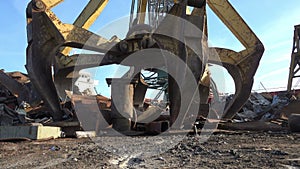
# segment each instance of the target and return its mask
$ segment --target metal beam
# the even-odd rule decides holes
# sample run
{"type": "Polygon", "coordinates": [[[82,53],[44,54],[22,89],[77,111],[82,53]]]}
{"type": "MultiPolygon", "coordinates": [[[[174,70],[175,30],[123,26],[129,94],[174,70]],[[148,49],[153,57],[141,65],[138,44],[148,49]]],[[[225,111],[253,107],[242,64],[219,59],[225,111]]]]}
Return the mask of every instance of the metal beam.
{"type": "Polygon", "coordinates": [[[17,81],[2,71],[0,69],[0,84],[1,84],[5,87],[14,95],[18,97],[19,104],[21,101],[25,101],[29,102],[29,92],[28,88],[17,81]]]}
{"type": "Polygon", "coordinates": [[[73,25],[84,28],[84,29],[88,29],[95,21],[100,15],[106,6],[108,4],[109,0],[90,0],[89,2],[81,13],[78,17],[73,24],[73,25]]]}
{"type": "Polygon", "coordinates": [[[287,87],[287,91],[290,92],[292,89],[292,83],[294,78],[297,78],[297,75],[296,75],[299,70],[295,69],[298,65],[298,69],[300,68],[299,59],[300,61],[300,43],[299,45],[300,37],[300,25],[295,25],[294,34],[293,43],[293,47],[291,57],[290,67],[288,83],[287,87]]]}
{"type": "Polygon", "coordinates": [[[146,10],[147,4],[147,0],[139,0],[138,3],[139,1],[138,16],[139,16],[138,19],[139,19],[138,22],[140,24],[144,24],[145,22],[146,10]]]}
{"type": "MultiPolygon", "coordinates": [[[[73,24],[74,25],[78,27],[81,27],[85,29],[89,29],[90,27],[100,15],[106,6],[108,4],[109,0],[90,0],[89,2],[81,13],[77,18],[73,24]]],[[[65,55],[68,55],[72,48],[67,47],[61,52],[65,55]]]]}
{"type": "Polygon", "coordinates": [[[228,0],[207,0],[208,5],[218,17],[243,45],[246,49],[239,52],[236,52],[232,50],[221,48],[214,48],[210,49],[210,55],[209,62],[214,63],[219,63],[219,59],[221,60],[222,66],[226,68],[230,75],[232,76],[235,83],[235,95],[232,101],[228,105],[225,109],[225,112],[223,116],[224,119],[231,119],[241,108],[247,100],[251,92],[252,87],[254,80],[254,76],[258,67],[261,58],[264,51],[263,45],[256,35],[237,12],[229,2],[228,0]]]}

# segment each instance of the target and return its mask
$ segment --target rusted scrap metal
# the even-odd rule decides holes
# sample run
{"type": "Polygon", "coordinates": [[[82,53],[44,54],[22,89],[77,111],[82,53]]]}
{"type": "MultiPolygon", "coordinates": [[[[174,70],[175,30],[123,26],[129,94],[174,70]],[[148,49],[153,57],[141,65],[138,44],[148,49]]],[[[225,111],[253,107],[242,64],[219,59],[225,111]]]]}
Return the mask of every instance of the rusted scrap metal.
{"type": "Polygon", "coordinates": [[[101,95],[91,96],[86,96],[75,94],[68,94],[69,98],[71,98],[71,100],[73,104],[75,107],[77,102],[82,102],[84,104],[92,104],[96,102],[98,105],[100,110],[109,110],[111,107],[111,99],[101,95]]]}
{"type": "Polygon", "coordinates": [[[281,111],[281,115],[280,117],[281,119],[288,120],[288,124],[291,131],[296,132],[300,132],[300,117],[300,101],[298,98],[297,100],[293,100],[287,105],[283,107],[281,111]]]}
{"type": "Polygon", "coordinates": [[[50,110],[43,102],[40,98],[35,89],[32,85],[28,76],[20,72],[12,72],[6,73],[1,70],[0,73],[0,117],[1,115],[0,122],[0,126],[25,125],[25,124],[36,123],[44,124],[48,123],[52,121],[51,115],[48,114],[50,110]]]}
{"type": "Polygon", "coordinates": [[[153,121],[155,122],[148,123],[145,127],[145,129],[146,133],[151,134],[159,134],[164,132],[168,130],[170,126],[169,122],[167,121],[153,121]]]}
{"type": "Polygon", "coordinates": [[[20,72],[6,72],[0,71],[0,85],[12,94],[17,100],[19,105],[20,105],[24,102],[28,104],[33,108],[34,108],[40,105],[42,101],[39,95],[35,89],[30,82],[30,80],[28,76],[27,75],[20,72]]]}
{"type": "Polygon", "coordinates": [[[0,103],[6,104],[6,105],[12,109],[13,109],[18,105],[17,98],[11,93],[3,86],[2,87],[0,83],[0,103]]]}
{"type": "Polygon", "coordinates": [[[97,134],[100,130],[106,129],[109,125],[113,124],[112,123],[111,110],[111,101],[110,99],[103,96],[87,96],[77,95],[73,95],[72,94],[71,99],[74,109],[77,118],[80,119],[80,125],[84,130],[91,131],[96,131],[97,134]]]}
{"type": "Polygon", "coordinates": [[[15,72],[6,72],[7,75],[11,77],[17,81],[22,84],[29,83],[30,81],[29,77],[28,76],[28,75],[18,71],[13,71],[15,72]]]}
{"type": "Polygon", "coordinates": [[[292,132],[300,132],[300,122],[299,124],[300,120],[300,114],[291,114],[289,117],[288,121],[289,123],[289,127],[292,132]]]}
{"type": "Polygon", "coordinates": [[[11,77],[13,76],[17,73],[11,73],[12,76],[11,76],[7,74],[2,71],[0,71],[0,84],[4,86],[6,88],[14,95],[18,97],[19,104],[20,103],[23,101],[29,101],[30,91],[29,90],[25,85],[21,83],[14,79],[18,79],[20,81],[24,81],[24,75],[23,77],[19,76],[19,78],[15,76],[15,78],[11,77]]]}
{"type": "Polygon", "coordinates": [[[244,121],[253,121],[253,120],[261,118],[267,111],[271,110],[271,102],[263,97],[263,96],[257,93],[252,93],[249,98],[245,105],[243,107],[241,112],[237,113],[237,117],[239,117],[244,121]]]}
{"type": "Polygon", "coordinates": [[[10,126],[18,124],[24,124],[25,122],[25,111],[21,111],[21,109],[17,109],[22,102],[22,100],[27,98],[27,90],[22,91],[22,89],[28,89],[24,87],[23,86],[23,85],[14,79],[9,75],[5,73],[1,70],[0,73],[0,126],[10,126]],[[18,110],[20,111],[15,111],[18,110]]]}
{"type": "Polygon", "coordinates": [[[291,100],[287,105],[283,106],[282,110],[280,111],[282,112],[280,118],[287,120],[291,114],[300,114],[300,100],[291,100]]]}
{"type": "Polygon", "coordinates": [[[13,109],[10,108],[6,105],[2,103],[0,103],[0,126],[11,126],[19,124],[24,124],[25,122],[25,111],[23,114],[19,113],[13,109]]]}
{"type": "MultiPolygon", "coordinates": [[[[299,119],[300,121],[300,112],[299,110],[300,106],[298,97],[286,91],[279,91],[281,92],[265,93],[261,94],[257,93],[252,94],[247,102],[241,110],[236,115],[233,120],[233,123],[220,123],[219,128],[222,129],[238,130],[259,131],[285,131],[300,132],[299,119]]],[[[294,93],[298,96],[297,92],[294,93]]]]}
{"type": "Polygon", "coordinates": [[[287,97],[290,96],[286,93],[282,93],[277,95],[272,96],[272,100],[268,100],[258,93],[252,93],[250,97],[246,103],[240,111],[236,114],[235,119],[236,122],[259,121],[270,121],[272,120],[281,118],[284,108],[285,107],[289,104],[290,104],[292,100],[290,99],[293,97],[287,97]]]}

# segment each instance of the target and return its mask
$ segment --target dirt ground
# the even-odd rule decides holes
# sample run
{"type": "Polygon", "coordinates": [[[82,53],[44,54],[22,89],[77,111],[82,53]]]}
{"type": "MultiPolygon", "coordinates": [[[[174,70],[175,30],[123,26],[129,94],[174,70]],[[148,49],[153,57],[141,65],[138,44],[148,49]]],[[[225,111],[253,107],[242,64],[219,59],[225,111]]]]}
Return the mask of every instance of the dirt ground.
{"type": "MultiPolygon", "coordinates": [[[[44,141],[0,142],[0,168],[51,168],[55,169],[70,168],[164,168],[243,168],[300,168],[300,134],[295,134],[280,132],[235,132],[231,133],[223,133],[213,134],[206,143],[199,143],[199,138],[192,135],[189,136],[174,147],[164,153],[155,155],[147,158],[133,157],[129,155],[118,155],[115,153],[107,151],[87,138],[82,139],[68,138],[44,141]]],[[[143,138],[147,140],[149,136],[143,138]]]]}

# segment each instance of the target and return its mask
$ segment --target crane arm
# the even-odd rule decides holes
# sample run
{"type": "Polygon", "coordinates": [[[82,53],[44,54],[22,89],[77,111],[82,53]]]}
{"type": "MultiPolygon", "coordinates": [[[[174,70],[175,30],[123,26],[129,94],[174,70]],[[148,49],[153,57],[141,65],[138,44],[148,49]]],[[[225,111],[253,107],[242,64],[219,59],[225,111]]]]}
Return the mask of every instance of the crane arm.
{"type": "Polygon", "coordinates": [[[250,95],[254,80],[254,76],[259,64],[261,58],[264,51],[264,48],[262,43],[251,29],[233,7],[228,0],[207,0],[207,4],[226,26],[235,36],[246,49],[238,52],[229,49],[221,48],[211,48],[210,51],[209,62],[214,63],[219,63],[218,60],[220,58],[222,64],[228,71],[231,76],[232,76],[235,83],[235,95],[233,99],[230,103],[226,108],[223,118],[230,119],[239,111],[250,95]]]}

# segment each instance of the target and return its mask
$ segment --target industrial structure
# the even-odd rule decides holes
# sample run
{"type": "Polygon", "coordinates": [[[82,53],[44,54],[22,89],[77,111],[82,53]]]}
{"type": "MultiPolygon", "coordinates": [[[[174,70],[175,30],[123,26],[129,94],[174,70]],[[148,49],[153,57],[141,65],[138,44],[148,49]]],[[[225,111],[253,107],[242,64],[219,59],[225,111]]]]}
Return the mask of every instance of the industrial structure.
{"type": "MultiPolygon", "coordinates": [[[[143,107],[146,89],[150,86],[163,90],[167,93],[167,101],[170,108],[170,116],[168,121],[171,126],[181,126],[185,117],[189,116],[188,111],[182,115],[178,114],[182,107],[181,102],[180,88],[173,77],[169,75],[165,76],[165,83],[160,83],[161,79],[156,79],[156,84],[147,84],[151,78],[142,76],[140,72],[144,69],[148,71],[161,74],[160,69],[151,69],[129,63],[121,62],[131,55],[147,49],[154,49],[167,50],[180,58],[188,66],[183,69],[175,65],[167,67],[167,71],[174,68],[178,70],[176,76],[183,77],[187,76],[182,70],[190,69],[198,84],[199,98],[198,97],[199,106],[207,105],[210,88],[209,73],[205,72],[208,63],[220,64],[225,67],[234,80],[236,91],[232,101],[226,105],[222,119],[231,119],[242,107],[249,97],[253,83],[253,78],[264,50],[262,43],[233,7],[228,0],[182,0],[178,1],[168,0],[132,0],[129,30],[125,39],[113,38],[108,40],[88,30],[109,2],[108,0],[90,0],[77,19],[71,24],[61,22],[51,9],[62,2],[62,0],[32,0],[27,7],[27,28],[28,36],[27,59],[26,67],[31,81],[45,102],[50,108],[54,121],[61,121],[66,112],[61,105],[61,99],[66,96],[65,90],[72,90],[74,79],[78,78],[78,71],[82,69],[112,64],[125,64],[134,68],[134,77],[129,72],[121,79],[107,79],[108,83],[114,80],[118,84],[112,85],[112,99],[119,97],[122,101],[117,104],[122,107],[117,113],[112,103],[112,114],[116,114],[112,121],[113,125],[117,126],[121,123],[130,128],[130,119],[133,115],[133,108],[138,109],[143,107]],[[208,5],[212,10],[241,43],[246,49],[237,52],[229,49],[207,47],[207,24],[206,9],[208,5]],[[79,54],[69,55],[71,48],[90,50],[94,54],[79,54]],[[181,20],[172,20],[173,16],[193,24],[201,33],[196,33],[191,30],[181,20]],[[174,37],[168,37],[163,35],[166,31],[174,37]],[[175,124],[177,118],[183,118],[175,124]],[[125,112],[125,117],[119,115],[125,112]],[[113,92],[117,88],[119,93],[113,92]]],[[[154,111],[141,110],[149,113],[154,111]]],[[[162,67],[166,65],[151,65],[162,67]]],[[[190,88],[185,85],[185,89],[190,88]]]]}
{"type": "Polygon", "coordinates": [[[293,44],[291,58],[290,69],[288,82],[287,91],[289,91],[289,93],[292,89],[293,80],[299,77],[300,77],[299,73],[298,73],[300,69],[300,25],[295,25],[294,33],[293,44]]]}

